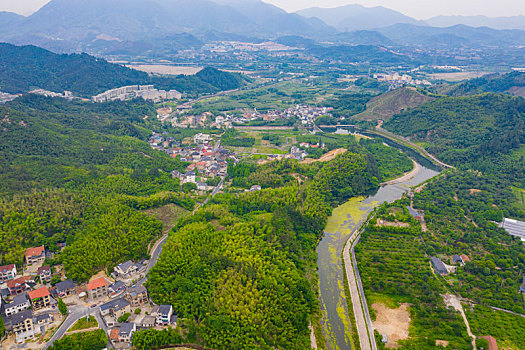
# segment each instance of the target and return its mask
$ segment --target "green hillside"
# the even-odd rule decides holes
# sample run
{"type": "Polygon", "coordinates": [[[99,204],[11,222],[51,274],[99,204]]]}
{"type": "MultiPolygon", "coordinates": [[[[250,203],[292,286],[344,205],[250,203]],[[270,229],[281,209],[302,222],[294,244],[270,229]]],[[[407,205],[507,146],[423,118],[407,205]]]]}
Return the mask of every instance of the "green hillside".
{"type": "Polygon", "coordinates": [[[51,251],[59,251],[57,243],[67,243],[67,247],[52,264],[63,263],[68,276],[81,281],[86,280],[96,272],[132,258],[146,257],[148,244],[162,233],[162,223],[140,212],[135,208],[146,209],[170,203],[192,210],[194,203],[192,199],[178,192],[180,180],[171,178],[170,170],[183,170],[187,165],[153,149],[144,141],[158,126],[144,119],[145,115],[154,116],[154,108],[148,104],[136,102],[114,102],[102,105],[27,95],[0,107],[0,212],[0,262],[21,264],[25,248],[43,244],[51,251]]]}
{"type": "Polygon", "coordinates": [[[517,183],[525,183],[525,162],[523,162],[523,152],[519,149],[525,142],[525,99],[508,95],[496,94],[485,94],[476,96],[442,98],[405,112],[398,114],[385,124],[385,128],[395,133],[408,137],[417,142],[424,142],[428,151],[447,163],[459,166],[469,166],[482,171],[500,174],[517,183]]]}
{"type": "Polygon", "coordinates": [[[237,88],[245,84],[245,79],[239,74],[220,71],[213,68],[206,68],[194,76],[157,77],[119,65],[109,63],[105,60],[84,54],[59,55],[34,46],[15,46],[10,44],[0,43],[0,91],[11,93],[23,93],[38,88],[56,92],[71,91],[75,95],[83,97],[90,97],[110,89],[127,85],[142,84],[153,84],[160,89],[175,89],[190,94],[209,93],[237,88]]]}
{"type": "Polygon", "coordinates": [[[478,78],[472,79],[454,86],[446,94],[453,96],[473,95],[488,92],[501,93],[506,92],[520,96],[525,97],[525,73],[516,71],[502,75],[496,74],[491,74],[478,78]]]}
{"type": "Polygon", "coordinates": [[[365,111],[351,117],[358,120],[387,120],[396,114],[407,109],[416,107],[426,102],[433,100],[433,98],[420,93],[416,89],[408,87],[404,87],[388,92],[371,99],[366,105],[365,111]]]}

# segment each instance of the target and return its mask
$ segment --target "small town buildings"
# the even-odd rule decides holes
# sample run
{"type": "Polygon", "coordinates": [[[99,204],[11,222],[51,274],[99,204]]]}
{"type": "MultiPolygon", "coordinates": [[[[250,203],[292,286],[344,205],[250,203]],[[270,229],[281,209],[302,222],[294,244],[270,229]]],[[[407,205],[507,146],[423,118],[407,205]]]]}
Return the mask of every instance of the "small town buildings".
{"type": "Polygon", "coordinates": [[[200,191],[206,191],[208,187],[207,184],[199,181],[195,184],[197,185],[197,189],[200,191]]]}
{"type": "Polygon", "coordinates": [[[157,325],[163,325],[161,326],[167,325],[169,324],[173,314],[173,309],[171,305],[160,305],[156,313],[156,321],[157,325]]]}
{"type": "Polygon", "coordinates": [[[25,250],[25,263],[28,265],[34,265],[43,263],[45,259],[45,249],[44,245],[39,247],[29,248],[25,250]]]}
{"type": "Polygon", "coordinates": [[[26,292],[30,290],[30,285],[29,287],[28,283],[31,279],[31,278],[27,276],[23,276],[9,281],[7,281],[7,288],[11,296],[17,295],[26,292]]]}
{"type": "Polygon", "coordinates": [[[194,136],[194,142],[197,144],[202,144],[202,143],[211,141],[211,137],[209,134],[205,134],[199,133],[194,136]]]}
{"type": "Polygon", "coordinates": [[[453,263],[459,264],[463,266],[464,264],[464,262],[462,258],[458,255],[453,255],[453,259],[452,257],[453,263]]]}
{"type": "Polygon", "coordinates": [[[16,265],[14,264],[9,264],[11,265],[0,266],[0,283],[13,279],[14,279],[17,273],[16,265]]]}
{"type": "Polygon", "coordinates": [[[126,297],[129,302],[130,302],[132,307],[138,307],[145,304],[149,302],[147,289],[143,286],[136,286],[138,287],[130,288],[127,293],[126,297]]]}
{"type": "Polygon", "coordinates": [[[131,306],[130,302],[123,298],[117,298],[106,303],[100,306],[100,311],[102,316],[110,316],[116,319],[120,318],[122,316],[127,313],[131,313],[131,306]]]}
{"type": "Polygon", "coordinates": [[[51,270],[50,265],[45,265],[47,266],[42,266],[38,268],[37,273],[38,277],[39,276],[41,283],[46,283],[50,282],[51,278],[51,270]]]}
{"type": "Polygon", "coordinates": [[[88,298],[93,300],[99,298],[108,296],[108,284],[104,278],[102,277],[101,277],[87,284],[87,288],[88,298]]]}
{"type": "Polygon", "coordinates": [[[448,271],[445,265],[444,264],[439,258],[435,257],[431,257],[431,261],[433,266],[437,273],[443,276],[448,274],[448,271]]]}
{"type": "Polygon", "coordinates": [[[11,317],[12,329],[16,336],[16,342],[22,342],[33,337],[35,333],[35,329],[32,310],[27,310],[16,314],[11,317]]]}
{"type": "Polygon", "coordinates": [[[133,334],[136,330],[136,325],[133,323],[122,323],[119,330],[118,336],[119,342],[123,342],[127,343],[131,342],[131,341],[133,334]]]}
{"type": "Polygon", "coordinates": [[[63,297],[70,296],[76,294],[76,286],[74,282],[70,279],[60,282],[55,285],[55,290],[57,294],[58,297],[63,297]]]}
{"type": "Polygon", "coordinates": [[[126,286],[124,282],[120,281],[116,281],[115,283],[111,284],[108,288],[108,292],[110,297],[113,297],[119,294],[125,290],[126,288],[126,286]]]}
{"type": "Polygon", "coordinates": [[[39,310],[39,309],[51,306],[51,296],[49,291],[47,287],[43,287],[36,290],[28,292],[28,296],[31,302],[34,311],[35,310],[39,310]]]}
{"type": "Polygon", "coordinates": [[[142,319],[142,320],[140,324],[141,328],[152,328],[154,327],[156,323],[156,319],[154,316],[148,315],[142,319]]]}
{"type": "Polygon", "coordinates": [[[19,295],[15,296],[12,302],[8,304],[5,304],[4,311],[4,312],[6,316],[10,316],[21,312],[29,309],[31,306],[29,299],[28,299],[26,294],[21,294],[23,295],[19,295]]]}
{"type": "Polygon", "coordinates": [[[138,264],[133,263],[133,262],[129,260],[125,262],[120,264],[114,268],[115,272],[120,276],[126,278],[130,277],[134,274],[139,270],[141,266],[138,264]]]}

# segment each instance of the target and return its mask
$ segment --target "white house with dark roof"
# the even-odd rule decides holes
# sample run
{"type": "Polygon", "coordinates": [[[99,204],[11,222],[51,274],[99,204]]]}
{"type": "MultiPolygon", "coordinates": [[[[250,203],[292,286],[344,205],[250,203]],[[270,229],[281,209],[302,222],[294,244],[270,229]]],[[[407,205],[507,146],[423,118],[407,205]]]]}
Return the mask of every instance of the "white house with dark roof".
{"type": "Polygon", "coordinates": [[[173,307],[170,305],[160,305],[157,310],[156,313],[156,321],[157,325],[167,325],[169,324],[173,314],[173,307]]]}
{"type": "Polygon", "coordinates": [[[23,295],[19,295],[15,296],[12,302],[8,304],[5,304],[4,311],[4,312],[6,316],[10,316],[21,312],[29,309],[31,306],[30,300],[27,298],[27,294],[21,294],[23,295]]]}

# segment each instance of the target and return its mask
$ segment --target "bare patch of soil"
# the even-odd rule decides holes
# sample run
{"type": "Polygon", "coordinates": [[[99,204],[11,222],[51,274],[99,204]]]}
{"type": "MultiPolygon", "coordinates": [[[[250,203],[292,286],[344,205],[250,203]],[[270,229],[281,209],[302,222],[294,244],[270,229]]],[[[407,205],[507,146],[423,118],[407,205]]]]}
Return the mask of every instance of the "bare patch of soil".
{"type": "Polygon", "coordinates": [[[436,340],[436,347],[441,346],[445,347],[446,348],[448,346],[449,342],[450,341],[440,340],[436,340]]]}
{"type": "Polygon", "coordinates": [[[329,152],[325,154],[318,159],[307,158],[299,163],[303,164],[309,164],[317,162],[326,162],[330,161],[334,159],[339,155],[344,153],[348,150],[341,148],[340,149],[336,149],[329,152]]]}
{"type": "Polygon", "coordinates": [[[482,191],[478,189],[469,189],[469,191],[471,195],[479,193],[483,192],[482,191]]]}
{"type": "Polygon", "coordinates": [[[409,338],[410,314],[408,310],[410,304],[406,303],[402,304],[398,309],[391,309],[381,303],[374,303],[372,306],[376,315],[376,319],[373,323],[373,327],[382,335],[387,335],[388,341],[385,346],[388,348],[398,348],[399,346],[398,341],[409,338]]]}

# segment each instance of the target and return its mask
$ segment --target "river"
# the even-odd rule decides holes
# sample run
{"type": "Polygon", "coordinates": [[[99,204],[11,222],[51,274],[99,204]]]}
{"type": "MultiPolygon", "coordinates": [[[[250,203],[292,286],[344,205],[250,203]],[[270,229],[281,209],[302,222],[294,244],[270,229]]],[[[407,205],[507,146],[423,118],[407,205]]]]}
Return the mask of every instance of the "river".
{"type": "Polygon", "coordinates": [[[374,194],[366,198],[362,197],[353,198],[333,210],[332,216],[328,219],[323,238],[317,247],[320,296],[323,313],[321,322],[327,345],[330,350],[350,350],[352,334],[351,319],[348,313],[344,289],[342,261],[341,256],[343,248],[353,231],[361,225],[373,209],[383,202],[392,202],[401,198],[404,193],[411,187],[419,184],[437,175],[439,172],[422,165],[413,178],[399,183],[382,187],[374,194]]]}

